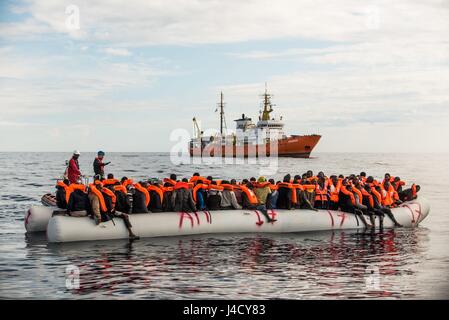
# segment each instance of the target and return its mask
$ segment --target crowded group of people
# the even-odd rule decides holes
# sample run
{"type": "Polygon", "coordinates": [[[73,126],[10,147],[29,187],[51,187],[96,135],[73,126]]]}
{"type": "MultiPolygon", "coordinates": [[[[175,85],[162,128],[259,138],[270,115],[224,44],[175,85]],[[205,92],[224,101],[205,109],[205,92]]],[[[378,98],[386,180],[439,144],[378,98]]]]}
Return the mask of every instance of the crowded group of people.
{"type": "Polygon", "coordinates": [[[395,226],[400,227],[391,210],[403,202],[415,199],[420,187],[414,184],[405,190],[405,182],[398,177],[394,177],[387,173],[381,182],[363,172],[357,175],[332,175],[328,177],[322,171],[315,175],[311,170],[301,175],[285,175],[282,181],[277,181],[263,177],[238,180],[218,180],[210,176],[205,177],[195,172],[191,178],[178,179],[177,175],[173,174],[163,180],[151,179],[135,182],[127,177],[122,177],[119,181],[111,173],[105,176],[104,168],[108,163],[103,163],[104,153],[100,151],[94,161],[94,182],[88,185],[82,184],[78,160],[79,152],[75,152],[68,165],[64,180],[57,183],[56,200],[58,207],[71,216],[81,216],[90,215],[98,224],[116,217],[123,219],[128,229],[130,238],[139,238],[133,234],[128,214],[156,212],[187,212],[242,209],[258,210],[263,214],[267,222],[277,222],[268,215],[269,209],[280,209],[339,210],[350,213],[354,213],[366,228],[374,228],[376,215],[379,221],[379,227],[382,228],[385,215],[392,220],[395,226]]]}

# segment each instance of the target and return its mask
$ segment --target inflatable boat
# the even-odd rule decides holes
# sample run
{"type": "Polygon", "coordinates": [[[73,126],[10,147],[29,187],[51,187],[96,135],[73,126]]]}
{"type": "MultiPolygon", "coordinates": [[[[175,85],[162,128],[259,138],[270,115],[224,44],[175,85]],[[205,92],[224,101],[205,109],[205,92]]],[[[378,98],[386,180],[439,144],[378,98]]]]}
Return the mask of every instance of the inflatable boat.
{"type": "MultiPolygon", "coordinates": [[[[308,210],[275,210],[268,210],[268,214],[278,221],[271,223],[267,223],[260,211],[250,210],[232,210],[188,212],[172,212],[133,214],[129,216],[135,234],[141,237],[155,237],[206,234],[235,233],[289,233],[331,230],[363,229],[364,225],[356,215],[339,211],[323,210],[316,211],[308,210]]],[[[103,240],[128,238],[128,232],[122,220],[118,218],[96,225],[94,221],[88,217],[73,217],[62,215],[53,215],[54,206],[35,206],[28,210],[25,220],[25,225],[28,232],[39,231],[47,231],[47,238],[49,242],[65,242],[103,240]]],[[[430,211],[429,203],[422,197],[413,201],[404,203],[400,206],[392,210],[398,222],[405,227],[415,227],[426,218],[430,211]]],[[[384,228],[392,228],[394,223],[386,216],[384,222],[384,228]]]]}

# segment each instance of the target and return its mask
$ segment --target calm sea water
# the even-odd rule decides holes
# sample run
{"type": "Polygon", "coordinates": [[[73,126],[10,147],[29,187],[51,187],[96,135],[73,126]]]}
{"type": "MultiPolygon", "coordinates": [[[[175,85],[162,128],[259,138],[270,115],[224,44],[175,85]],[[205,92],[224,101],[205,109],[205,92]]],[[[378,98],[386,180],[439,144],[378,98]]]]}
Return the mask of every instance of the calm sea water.
{"type": "MultiPolygon", "coordinates": [[[[47,244],[44,234],[25,235],[23,221],[24,213],[32,205],[39,204],[41,195],[54,189],[54,179],[62,174],[65,160],[71,155],[60,153],[0,153],[0,287],[0,298],[38,299],[89,299],[93,298],[142,299],[211,299],[260,299],[277,298],[300,299],[386,298],[395,299],[429,298],[449,299],[449,154],[316,154],[310,159],[279,159],[279,170],[273,177],[280,178],[286,173],[301,173],[309,169],[316,171],[323,170],[326,174],[339,173],[347,174],[365,171],[378,178],[388,171],[408,182],[418,182],[422,187],[422,194],[431,202],[431,213],[419,228],[388,230],[383,233],[341,232],[329,232],[275,235],[215,235],[149,239],[144,239],[130,243],[126,240],[59,244],[47,244]],[[80,268],[80,290],[66,289],[66,268],[69,264],[80,268]]],[[[108,169],[118,177],[164,177],[173,172],[181,176],[189,176],[195,171],[218,178],[240,178],[260,175],[262,165],[254,164],[227,165],[171,164],[168,154],[132,153],[113,153],[106,156],[113,163],[108,169]]],[[[83,153],[80,160],[83,172],[90,175],[94,154],[83,153]]]]}

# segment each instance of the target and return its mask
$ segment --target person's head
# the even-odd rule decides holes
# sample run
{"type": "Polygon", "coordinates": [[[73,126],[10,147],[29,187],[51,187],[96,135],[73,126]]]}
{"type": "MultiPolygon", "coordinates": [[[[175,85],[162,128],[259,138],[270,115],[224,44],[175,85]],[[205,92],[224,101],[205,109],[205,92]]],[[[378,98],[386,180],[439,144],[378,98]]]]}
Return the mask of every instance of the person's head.
{"type": "Polygon", "coordinates": [[[332,175],[330,178],[332,182],[334,185],[338,183],[338,179],[336,175],[332,175]]]}
{"type": "Polygon", "coordinates": [[[289,174],[288,174],[284,176],[283,181],[283,182],[288,183],[290,183],[291,179],[291,175],[289,174]]]}
{"type": "Polygon", "coordinates": [[[257,181],[255,177],[251,177],[250,180],[250,182],[256,182],[257,181]]]}
{"type": "Polygon", "coordinates": [[[176,181],[177,179],[177,175],[175,174],[170,174],[170,178],[171,180],[176,181]]]}
{"type": "Polygon", "coordinates": [[[275,180],[274,179],[270,179],[268,180],[270,184],[274,185],[275,184],[275,180]]]}
{"type": "Polygon", "coordinates": [[[373,192],[372,191],[371,187],[367,184],[364,186],[364,189],[369,193],[373,192]]]}
{"type": "Polygon", "coordinates": [[[208,175],[206,179],[209,181],[213,181],[213,177],[209,175],[209,177],[208,175]]]}
{"type": "Polygon", "coordinates": [[[302,180],[308,179],[307,178],[307,173],[303,173],[305,174],[302,174],[302,180]]]}
{"type": "Polygon", "coordinates": [[[102,151],[98,151],[98,153],[97,154],[99,159],[103,159],[105,155],[106,154],[102,151]]]}
{"type": "Polygon", "coordinates": [[[299,175],[295,175],[294,178],[295,181],[297,181],[301,180],[301,176],[299,175]]]}
{"type": "Polygon", "coordinates": [[[63,182],[64,184],[68,186],[69,184],[70,186],[70,181],[68,179],[64,179],[63,182]]]}
{"type": "Polygon", "coordinates": [[[77,150],[76,149],[73,153],[73,157],[74,159],[78,159],[80,155],[80,152],[77,150]]]}
{"type": "Polygon", "coordinates": [[[265,183],[267,181],[265,177],[263,176],[262,176],[258,178],[257,182],[260,183],[265,183]]]}
{"type": "Polygon", "coordinates": [[[121,183],[125,182],[125,181],[129,179],[125,176],[121,178],[121,183]]]}
{"type": "Polygon", "coordinates": [[[201,175],[197,172],[196,172],[192,175],[195,176],[199,176],[201,175]]]}
{"type": "Polygon", "coordinates": [[[322,178],[320,177],[324,178],[325,176],[324,172],[320,171],[317,176],[317,177],[322,178]]]}
{"type": "Polygon", "coordinates": [[[184,178],[183,177],[182,182],[187,183],[188,183],[189,180],[187,178],[184,178]]]}
{"type": "Polygon", "coordinates": [[[145,181],[141,181],[140,184],[142,187],[147,188],[148,187],[148,183],[145,181]]]}
{"type": "Polygon", "coordinates": [[[107,176],[107,179],[114,179],[114,175],[111,173],[110,172],[107,176]]]}
{"type": "Polygon", "coordinates": [[[341,174],[337,177],[340,179],[344,179],[344,175],[341,174]]]}
{"type": "Polygon", "coordinates": [[[419,192],[420,190],[420,185],[416,185],[416,192],[419,192]]]}
{"type": "Polygon", "coordinates": [[[375,189],[377,192],[381,192],[381,187],[379,186],[375,186],[375,189]]]}
{"type": "Polygon", "coordinates": [[[366,184],[367,183],[369,184],[374,183],[374,179],[373,176],[369,176],[366,180],[366,184]]]}
{"type": "Polygon", "coordinates": [[[202,181],[204,180],[199,179],[198,179],[195,184],[196,185],[205,183],[202,181]]]}
{"type": "Polygon", "coordinates": [[[389,173],[385,173],[385,177],[384,175],[385,180],[390,180],[391,176],[389,173]]]}
{"type": "Polygon", "coordinates": [[[247,182],[246,185],[247,188],[249,189],[253,189],[254,187],[252,183],[251,182],[247,182]]]}
{"type": "Polygon", "coordinates": [[[394,180],[394,182],[399,182],[401,180],[400,177],[395,177],[394,180]]]}
{"type": "Polygon", "coordinates": [[[313,171],[312,170],[308,170],[306,174],[307,176],[307,178],[309,178],[313,177],[313,171]]]}
{"type": "Polygon", "coordinates": [[[232,185],[236,185],[237,184],[236,179],[231,179],[230,184],[232,185]]]}
{"type": "Polygon", "coordinates": [[[242,185],[244,185],[248,184],[249,180],[248,182],[248,179],[243,179],[242,181],[242,185]]]}
{"type": "Polygon", "coordinates": [[[360,178],[361,177],[365,178],[366,177],[366,173],[365,172],[361,172],[360,174],[360,178]]]}

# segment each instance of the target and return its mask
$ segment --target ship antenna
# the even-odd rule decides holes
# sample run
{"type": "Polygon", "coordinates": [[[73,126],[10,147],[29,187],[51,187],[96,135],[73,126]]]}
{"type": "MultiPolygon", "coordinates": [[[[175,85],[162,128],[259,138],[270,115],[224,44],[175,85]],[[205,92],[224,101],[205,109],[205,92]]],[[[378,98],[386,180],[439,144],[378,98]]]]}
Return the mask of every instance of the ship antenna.
{"type": "Polygon", "coordinates": [[[220,109],[220,133],[223,138],[224,130],[225,128],[227,131],[227,127],[225,118],[224,107],[225,104],[224,103],[223,92],[221,92],[220,97],[220,101],[219,105],[220,109]]]}

